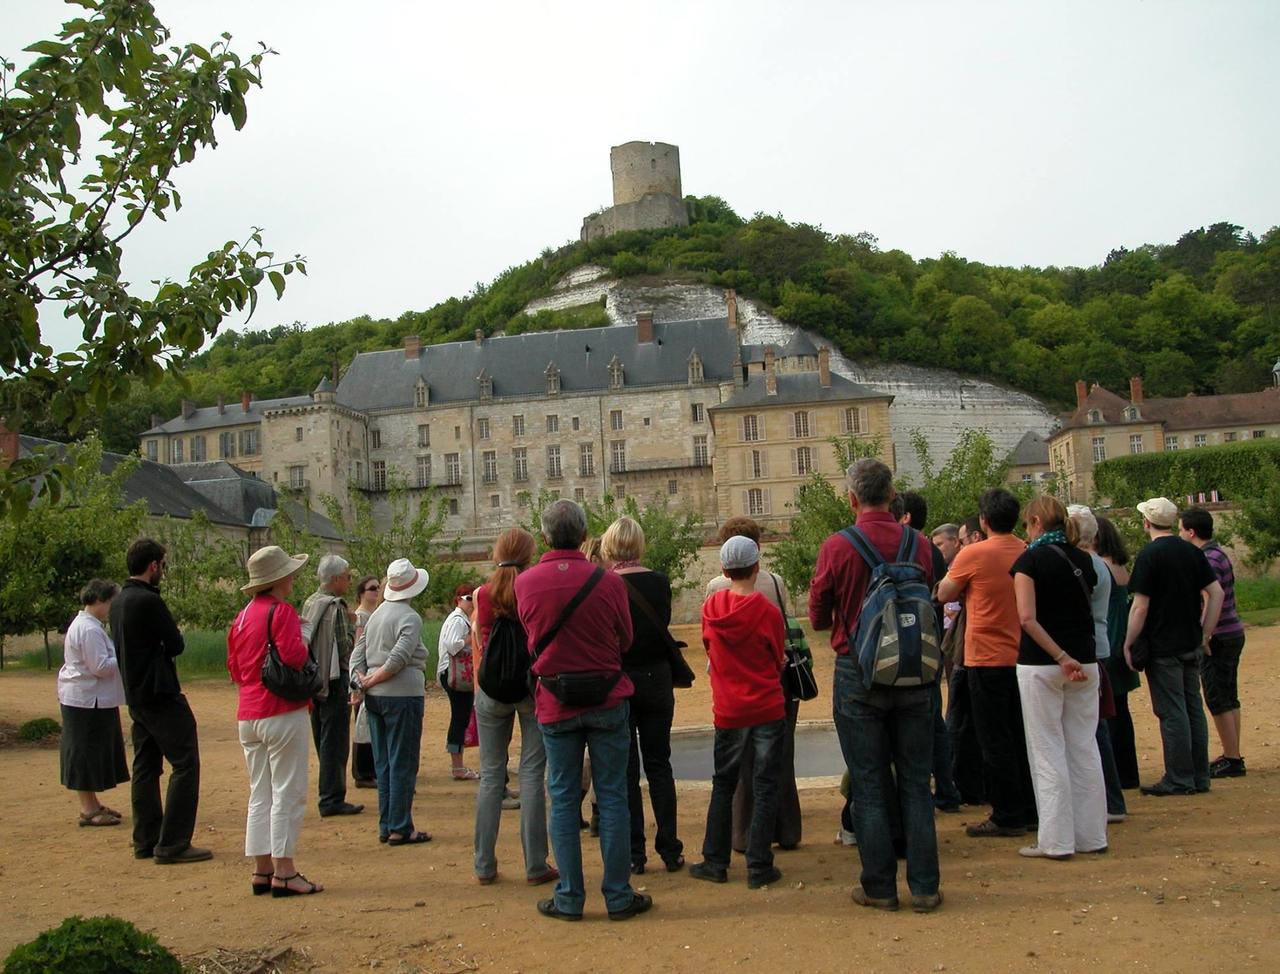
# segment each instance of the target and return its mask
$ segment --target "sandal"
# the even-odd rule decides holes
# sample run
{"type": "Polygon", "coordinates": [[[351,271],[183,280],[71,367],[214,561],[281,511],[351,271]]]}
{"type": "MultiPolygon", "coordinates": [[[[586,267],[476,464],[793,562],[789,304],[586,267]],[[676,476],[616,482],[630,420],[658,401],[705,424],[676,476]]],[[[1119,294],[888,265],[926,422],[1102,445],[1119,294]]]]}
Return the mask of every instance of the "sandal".
{"type": "Polygon", "coordinates": [[[463,767],[464,768],[457,768],[452,770],[452,778],[455,780],[469,780],[467,781],[479,780],[480,776],[479,773],[471,769],[463,767]]]}
{"type": "Polygon", "coordinates": [[[107,806],[101,805],[101,810],[118,819],[123,818],[122,813],[107,806]]]}
{"type": "Polygon", "coordinates": [[[323,886],[309,881],[299,872],[295,872],[292,876],[286,877],[274,876],[270,894],[274,897],[284,897],[315,894],[323,891],[323,886]],[[287,885],[290,881],[298,880],[307,885],[307,889],[296,889],[287,885]],[[273,884],[278,881],[284,884],[279,886],[273,884]]]}
{"type": "Polygon", "coordinates": [[[79,827],[93,827],[116,826],[121,824],[120,818],[116,817],[109,813],[107,809],[104,807],[99,809],[91,815],[81,814],[79,818],[79,827]]]}
{"type": "Polygon", "coordinates": [[[252,874],[251,887],[254,896],[264,895],[270,892],[272,889],[271,881],[274,877],[274,873],[259,873],[255,872],[252,874]],[[267,881],[263,883],[257,882],[258,879],[264,879],[267,881]]]}
{"type": "Polygon", "coordinates": [[[397,836],[393,835],[388,837],[387,845],[392,846],[396,846],[426,843],[432,841],[432,836],[428,833],[415,830],[407,836],[397,836]]]}

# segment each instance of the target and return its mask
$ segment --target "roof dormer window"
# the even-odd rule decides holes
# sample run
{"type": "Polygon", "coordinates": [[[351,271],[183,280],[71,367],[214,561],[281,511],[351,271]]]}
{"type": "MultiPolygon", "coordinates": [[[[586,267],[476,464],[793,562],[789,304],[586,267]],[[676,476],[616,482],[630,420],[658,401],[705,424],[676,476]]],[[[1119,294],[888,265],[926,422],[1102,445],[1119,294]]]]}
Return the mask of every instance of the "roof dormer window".
{"type": "Polygon", "coordinates": [[[1091,409],[1088,413],[1088,422],[1092,424],[1099,424],[1103,422],[1103,419],[1101,410],[1095,409],[1091,409]]]}
{"type": "Polygon", "coordinates": [[[1132,405],[1125,408],[1124,415],[1126,421],[1136,421],[1140,419],[1140,414],[1137,407],[1132,405]]]}
{"type": "Polygon", "coordinates": [[[488,374],[486,369],[482,369],[480,373],[477,377],[479,399],[482,401],[488,401],[492,399],[493,395],[493,384],[492,379],[488,374]]]}
{"type": "Polygon", "coordinates": [[[420,408],[425,408],[428,403],[428,388],[423,378],[419,377],[415,386],[415,407],[420,408]]]}
{"type": "Polygon", "coordinates": [[[695,349],[690,355],[688,361],[688,380],[689,384],[697,384],[704,381],[704,373],[702,360],[695,349]]]}
{"type": "Polygon", "coordinates": [[[554,363],[550,363],[544,373],[546,380],[546,394],[549,396],[559,396],[561,388],[560,371],[554,363]]]}
{"type": "Polygon", "coordinates": [[[624,367],[622,363],[615,354],[608,365],[610,380],[610,388],[615,390],[623,388],[624,378],[624,367]]]}

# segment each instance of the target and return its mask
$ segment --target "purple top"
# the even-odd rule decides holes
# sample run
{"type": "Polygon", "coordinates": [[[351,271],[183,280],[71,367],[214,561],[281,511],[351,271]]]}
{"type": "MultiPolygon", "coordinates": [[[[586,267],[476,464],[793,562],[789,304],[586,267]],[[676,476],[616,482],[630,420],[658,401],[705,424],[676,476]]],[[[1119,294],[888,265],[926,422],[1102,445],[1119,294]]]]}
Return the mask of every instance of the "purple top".
{"type": "Polygon", "coordinates": [[[1243,634],[1244,628],[1237,614],[1234,590],[1234,574],[1232,564],[1226,553],[1216,541],[1210,540],[1201,548],[1225,593],[1218,623],[1213,635],[1218,636],[1234,636],[1243,634]]]}

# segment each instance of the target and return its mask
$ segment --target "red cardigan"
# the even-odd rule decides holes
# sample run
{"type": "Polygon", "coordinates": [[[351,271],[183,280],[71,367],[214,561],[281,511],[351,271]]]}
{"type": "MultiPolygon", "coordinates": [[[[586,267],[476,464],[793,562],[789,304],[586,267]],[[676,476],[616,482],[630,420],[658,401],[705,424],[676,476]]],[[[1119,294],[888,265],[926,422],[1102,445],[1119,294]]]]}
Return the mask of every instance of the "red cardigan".
{"type": "Polygon", "coordinates": [[[270,692],[261,682],[261,667],[267,651],[266,623],[269,611],[274,604],[276,609],[272,622],[272,632],[280,658],[288,666],[300,670],[307,657],[309,649],[302,637],[299,615],[291,605],[265,593],[258,593],[235,619],[227,635],[228,667],[231,678],[239,687],[238,720],[253,720],[265,718],[309,707],[311,702],[286,700],[270,692]]]}

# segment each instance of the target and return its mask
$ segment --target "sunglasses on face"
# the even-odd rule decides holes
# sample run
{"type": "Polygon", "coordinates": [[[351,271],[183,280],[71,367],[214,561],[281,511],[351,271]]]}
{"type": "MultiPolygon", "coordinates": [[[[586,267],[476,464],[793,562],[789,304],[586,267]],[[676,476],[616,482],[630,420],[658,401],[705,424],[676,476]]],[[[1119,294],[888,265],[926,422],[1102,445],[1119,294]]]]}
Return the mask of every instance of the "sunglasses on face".
{"type": "Polygon", "coordinates": [[[471,594],[467,594],[460,597],[463,601],[469,602],[473,601],[473,597],[471,594]]]}
{"type": "Polygon", "coordinates": [[[360,590],[363,595],[363,593],[378,592],[378,586],[367,586],[360,590]]]}

